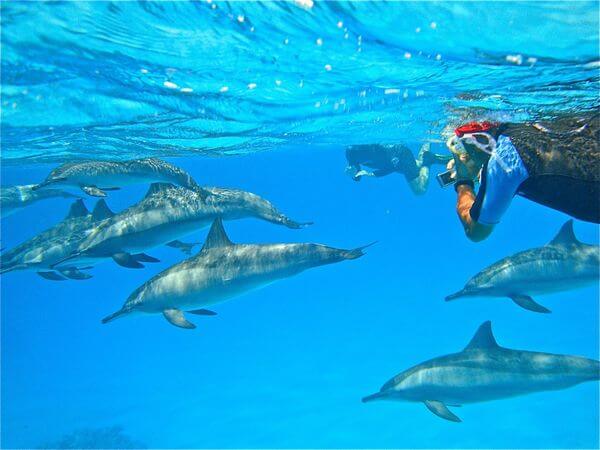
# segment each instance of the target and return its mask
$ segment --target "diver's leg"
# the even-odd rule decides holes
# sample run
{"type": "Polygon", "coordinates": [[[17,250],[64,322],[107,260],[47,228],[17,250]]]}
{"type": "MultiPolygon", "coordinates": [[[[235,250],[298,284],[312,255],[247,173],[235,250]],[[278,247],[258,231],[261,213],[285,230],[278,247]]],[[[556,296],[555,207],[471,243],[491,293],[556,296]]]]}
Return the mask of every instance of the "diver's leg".
{"type": "Polygon", "coordinates": [[[419,169],[418,175],[416,178],[410,179],[407,178],[407,180],[411,189],[415,195],[423,195],[426,191],[428,186],[429,178],[429,173],[430,171],[429,166],[423,165],[419,169]]]}
{"type": "Polygon", "coordinates": [[[428,187],[430,171],[430,166],[434,164],[447,164],[453,157],[449,155],[435,154],[430,151],[430,143],[425,143],[421,148],[418,156],[415,162],[418,168],[418,175],[410,180],[407,176],[407,180],[413,192],[417,195],[421,195],[425,193],[428,187]]]}
{"type": "Polygon", "coordinates": [[[430,143],[425,143],[421,148],[418,156],[416,162],[419,167],[426,166],[430,166],[434,164],[438,164],[445,165],[453,158],[451,155],[438,154],[431,152],[430,147],[430,143]]]}

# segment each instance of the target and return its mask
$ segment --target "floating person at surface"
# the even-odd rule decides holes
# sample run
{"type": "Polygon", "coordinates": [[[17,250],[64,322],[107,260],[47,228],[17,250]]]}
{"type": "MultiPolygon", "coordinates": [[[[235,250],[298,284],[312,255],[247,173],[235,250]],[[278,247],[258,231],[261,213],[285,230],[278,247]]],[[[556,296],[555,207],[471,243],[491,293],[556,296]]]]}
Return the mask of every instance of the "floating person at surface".
{"type": "MultiPolygon", "coordinates": [[[[177,240],[210,225],[217,216],[225,220],[234,220],[253,217],[295,229],[301,228],[310,224],[295,222],[283,214],[270,202],[253,193],[240,190],[208,187],[204,189],[210,194],[204,201],[198,191],[161,183],[154,183],[140,202],[113,216],[90,234],[71,255],[59,263],[57,268],[63,264],[92,265],[110,257],[121,266],[131,268],[143,268],[142,260],[136,255],[161,245],[168,245],[185,251],[187,245],[177,240]]],[[[154,258],[145,255],[147,262],[155,262],[154,258]]]]}
{"type": "Polygon", "coordinates": [[[313,267],[356,259],[363,256],[365,246],[351,250],[338,249],[322,245],[309,243],[279,244],[235,244],[230,241],[223,228],[221,218],[214,221],[203,247],[198,255],[171,267],[152,278],[133,292],[120,310],[103,319],[103,323],[133,313],[161,313],[171,324],[183,328],[191,329],[196,327],[184,317],[184,312],[203,315],[215,315],[212,311],[200,309],[229,299],[281,279],[293,276],[313,267]]]}
{"type": "Polygon", "coordinates": [[[33,188],[37,190],[42,190],[51,187],[72,187],[79,188],[91,196],[106,197],[105,191],[117,190],[126,185],[142,184],[158,182],[167,183],[198,190],[204,197],[206,193],[187,172],[165,161],[154,158],[148,158],[126,161],[82,161],[64,164],[53,170],[48,176],[45,181],[33,188]]]}
{"type": "Polygon", "coordinates": [[[446,297],[446,301],[467,297],[508,297],[520,306],[533,312],[550,313],[548,309],[534,301],[531,295],[554,293],[591,285],[598,284],[600,277],[600,250],[598,246],[585,244],[578,241],[573,232],[573,220],[569,220],[560,230],[553,240],[545,246],[524,251],[503,259],[486,268],[471,278],[462,290],[446,297]]]}
{"type": "Polygon", "coordinates": [[[37,185],[22,185],[20,186],[8,186],[0,188],[0,214],[2,218],[9,216],[21,209],[26,207],[43,199],[56,198],[76,198],[77,196],[59,189],[34,190],[37,185]]]}
{"type": "Polygon", "coordinates": [[[413,367],[399,374],[385,383],[378,393],[363,398],[363,403],[375,400],[390,400],[416,402],[422,402],[431,412],[444,419],[455,422],[462,420],[449,410],[447,406],[460,406],[464,404],[501,399],[543,391],[563,389],[588,381],[596,381],[600,379],[600,361],[574,356],[508,349],[498,345],[492,333],[491,322],[487,321],[482,324],[463,351],[435,358],[413,367]]]}
{"type": "Polygon", "coordinates": [[[435,154],[430,151],[430,144],[426,143],[422,147],[416,160],[410,149],[402,145],[382,145],[378,144],[358,145],[349,146],[346,150],[346,157],[348,164],[346,171],[352,176],[353,180],[358,181],[364,176],[381,177],[394,173],[399,173],[404,175],[413,192],[418,195],[424,194],[428,186],[430,166],[434,164],[446,164],[453,157],[435,154]],[[362,169],[362,165],[371,168],[373,172],[362,169]]]}
{"type": "Polygon", "coordinates": [[[509,206],[514,195],[518,194],[533,201],[570,215],[574,218],[600,224],[600,116],[596,113],[586,113],[576,116],[562,116],[552,122],[531,124],[519,123],[494,124],[489,122],[467,124],[456,129],[453,137],[449,139],[447,144],[456,157],[448,164],[455,171],[457,198],[457,212],[467,235],[472,241],[481,241],[489,235],[509,206]],[[481,186],[476,194],[474,188],[474,181],[481,171],[481,186]]]}

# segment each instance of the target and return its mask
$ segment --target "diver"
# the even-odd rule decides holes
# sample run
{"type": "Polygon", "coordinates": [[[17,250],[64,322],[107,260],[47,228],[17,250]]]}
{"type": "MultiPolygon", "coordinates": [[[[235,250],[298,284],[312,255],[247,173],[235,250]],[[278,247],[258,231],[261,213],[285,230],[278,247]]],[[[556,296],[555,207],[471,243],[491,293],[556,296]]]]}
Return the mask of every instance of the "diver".
{"type": "Polygon", "coordinates": [[[468,238],[474,241],[480,241],[488,237],[509,206],[513,196],[517,194],[535,202],[565,213],[583,221],[600,223],[600,117],[597,111],[578,115],[564,115],[550,122],[536,123],[470,123],[457,128],[447,143],[455,158],[447,165],[454,173],[457,202],[456,209],[468,238]],[[479,189],[475,193],[475,181],[479,175],[480,181],[479,189]]]}
{"type": "Polygon", "coordinates": [[[434,164],[447,164],[453,156],[433,154],[430,150],[430,144],[426,143],[421,148],[416,160],[410,149],[403,145],[383,145],[377,144],[355,145],[346,148],[346,157],[348,164],[346,171],[355,181],[359,181],[363,176],[376,177],[382,177],[394,173],[400,173],[404,175],[412,190],[417,195],[424,194],[428,186],[430,166],[434,164]],[[372,172],[362,169],[361,165],[371,168],[372,172]]]}

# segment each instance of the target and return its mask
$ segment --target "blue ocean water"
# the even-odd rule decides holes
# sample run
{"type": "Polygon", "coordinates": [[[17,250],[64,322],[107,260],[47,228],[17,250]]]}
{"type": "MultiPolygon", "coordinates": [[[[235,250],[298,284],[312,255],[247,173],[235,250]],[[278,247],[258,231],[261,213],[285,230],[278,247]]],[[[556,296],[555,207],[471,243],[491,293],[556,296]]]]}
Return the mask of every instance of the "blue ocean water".
{"type": "MultiPolygon", "coordinates": [[[[574,388],[455,408],[463,423],[441,421],[419,403],[360,402],[398,372],[429,358],[462,350],[482,321],[491,320],[498,343],[507,347],[599,358],[598,286],[538,298],[553,314],[527,313],[507,299],[475,298],[446,303],[443,297],[461,288],[471,275],[504,256],[548,242],[569,217],[517,197],[489,240],[475,244],[466,239],[454,212],[455,194],[432,183],[425,196],[415,197],[400,174],[353,183],[344,173],[344,147],[358,143],[405,143],[416,153],[424,141],[441,153],[449,129],[470,118],[526,120],[598,107],[598,4],[594,2],[465,3],[211,2],[2,2],[2,185],[39,183],[58,163],[85,158],[162,157],[190,172],[200,184],[244,189],[262,195],[295,220],[316,222],[306,229],[292,230],[251,219],[224,223],[234,242],[317,242],[347,249],[378,241],[363,258],[313,269],[214,307],[217,317],[193,317],[197,330],[173,328],[160,316],[137,316],[102,325],[100,319],[118,308],[132,291],[155,274],[185,258],[178,250],[165,247],[148,252],[162,261],[141,270],[128,270],[108,261],[94,267],[90,281],[51,282],[26,271],[1,276],[1,444],[4,449],[48,446],[73,433],[118,426],[139,445],[156,448],[360,448],[597,448],[599,444],[599,384],[587,382],[574,388]]],[[[2,247],[9,248],[54,225],[66,215],[69,201],[48,199],[2,220],[2,247]]],[[[107,202],[117,212],[143,197],[145,185],[110,193],[107,202]]],[[[575,232],[581,241],[598,244],[598,226],[576,221],[575,232]]],[[[208,230],[200,230],[187,240],[203,240],[208,230]]],[[[96,446],[118,445],[103,436],[96,446]]]]}

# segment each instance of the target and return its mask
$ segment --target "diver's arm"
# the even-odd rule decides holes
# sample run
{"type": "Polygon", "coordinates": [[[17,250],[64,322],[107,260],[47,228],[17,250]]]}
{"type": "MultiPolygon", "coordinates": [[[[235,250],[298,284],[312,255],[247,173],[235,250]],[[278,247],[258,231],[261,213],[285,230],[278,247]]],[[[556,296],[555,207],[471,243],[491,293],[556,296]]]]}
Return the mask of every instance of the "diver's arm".
{"type": "Polygon", "coordinates": [[[461,184],[456,187],[457,195],[457,213],[461,222],[462,222],[466,235],[471,241],[478,242],[484,240],[490,235],[494,227],[492,226],[483,225],[472,219],[470,214],[471,208],[475,202],[476,196],[473,188],[468,184],[461,184]]]}

